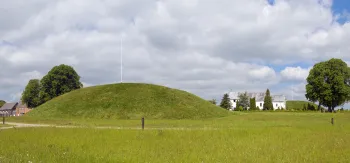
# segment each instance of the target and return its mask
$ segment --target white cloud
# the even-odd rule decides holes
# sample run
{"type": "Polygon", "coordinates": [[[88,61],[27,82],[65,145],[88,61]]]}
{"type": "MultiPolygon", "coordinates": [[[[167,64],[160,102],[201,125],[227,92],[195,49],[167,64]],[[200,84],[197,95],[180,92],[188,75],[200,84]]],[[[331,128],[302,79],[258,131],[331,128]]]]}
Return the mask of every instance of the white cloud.
{"type": "Polygon", "coordinates": [[[263,67],[262,67],[258,69],[254,69],[249,71],[249,74],[254,78],[259,79],[274,78],[276,77],[275,71],[272,68],[265,66],[263,67]]]}
{"type": "Polygon", "coordinates": [[[309,75],[309,71],[310,71],[312,67],[307,68],[309,69],[304,69],[299,66],[297,67],[287,67],[281,71],[281,75],[283,79],[295,81],[295,80],[300,81],[305,81],[308,75],[309,75]]]}
{"type": "Polygon", "coordinates": [[[350,23],[342,25],[335,23],[330,6],[332,1],[324,0],[320,4],[318,0],[299,0],[293,1],[279,0],[272,6],[264,0],[221,0],[217,2],[206,0],[199,1],[195,0],[144,1],[128,0],[113,1],[109,0],[45,1],[41,0],[29,1],[3,2],[3,6],[9,6],[6,10],[0,9],[0,41],[0,65],[1,71],[0,86],[2,90],[0,98],[8,99],[12,93],[22,90],[28,80],[35,77],[40,77],[48,72],[53,66],[64,63],[74,66],[84,82],[87,86],[115,82],[119,82],[120,70],[120,37],[123,36],[124,82],[147,82],[165,85],[190,91],[206,98],[218,98],[226,91],[230,89],[237,90],[258,90],[262,91],[269,87],[278,87],[280,83],[289,80],[304,80],[308,70],[297,67],[287,67],[279,75],[273,68],[276,64],[283,66],[292,63],[302,62],[309,64],[332,57],[337,57],[346,60],[350,60],[350,48],[347,44],[350,40],[350,23]]]}

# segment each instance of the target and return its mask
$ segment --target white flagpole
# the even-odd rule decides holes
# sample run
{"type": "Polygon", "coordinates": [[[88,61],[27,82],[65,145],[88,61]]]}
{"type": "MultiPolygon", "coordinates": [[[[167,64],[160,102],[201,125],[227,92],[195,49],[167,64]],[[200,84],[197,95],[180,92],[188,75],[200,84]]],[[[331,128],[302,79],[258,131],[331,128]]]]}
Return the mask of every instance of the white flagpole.
{"type": "Polygon", "coordinates": [[[122,58],[123,60],[122,55],[122,37],[121,39],[121,56],[120,54],[121,58],[121,66],[120,64],[121,68],[121,74],[120,72],[121,76],[119,77],[121,77],[120,81],[121,79],[121,84],[122,82],[122,63],[123,65],[122,58]]]}
{"type": "Polygon", "coordinates": [[[292,84],[292,100],[295,100],[293,99],[294,89],[294,84],[292,84]]]}

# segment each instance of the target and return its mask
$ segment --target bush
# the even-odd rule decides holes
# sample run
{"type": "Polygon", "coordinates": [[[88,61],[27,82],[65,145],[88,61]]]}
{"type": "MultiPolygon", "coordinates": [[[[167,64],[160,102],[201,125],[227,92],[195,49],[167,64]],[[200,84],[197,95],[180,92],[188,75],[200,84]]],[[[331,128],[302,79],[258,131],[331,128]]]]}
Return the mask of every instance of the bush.
{"type": "Polygon", "coordinates": [[[236,110],[234,111],[243,111],[244,110],[242,106],[236,107],[236,110]]]}

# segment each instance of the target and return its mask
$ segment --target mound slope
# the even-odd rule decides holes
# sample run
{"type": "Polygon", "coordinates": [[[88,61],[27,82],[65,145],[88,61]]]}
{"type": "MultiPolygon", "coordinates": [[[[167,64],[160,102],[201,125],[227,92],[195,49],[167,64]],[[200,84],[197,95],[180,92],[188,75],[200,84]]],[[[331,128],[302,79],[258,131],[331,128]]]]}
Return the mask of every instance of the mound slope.
{"type": "MultiPolygon", "coordinates": [[[[308,104],[312,105],[313,106],[317,109],[318,107],[319,106],[311,102],[305,101],[300,101],[294,100],[296,101],[287,101],[286,104],[288,109],[301,110],[302,110],[305,104],[306,108],[308,104]]],[[[325,109],[324,108],[324,107],[321,106],[321,108],[325,109]]]]}
{"type": "Polygon", "coordinates": [[[228,111],[225,110],[193,94],[180,90],[151,84],[129,83],[121,83],[119,84],[112,84],[89,87],[73,91],[55,98],[45,103],[27,114],[26,116],[48,118],[91,118],[114,119],[137,119],[142,117],[154,119],[195,119],[221,117],[228,115],[228,111]]]}

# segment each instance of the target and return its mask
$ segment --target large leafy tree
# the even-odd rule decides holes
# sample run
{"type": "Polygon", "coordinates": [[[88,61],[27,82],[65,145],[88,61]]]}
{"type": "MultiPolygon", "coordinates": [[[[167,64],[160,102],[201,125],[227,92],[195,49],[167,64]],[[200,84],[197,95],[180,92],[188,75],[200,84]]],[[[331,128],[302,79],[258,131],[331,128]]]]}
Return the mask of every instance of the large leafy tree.
{"type": "Polygon", "coordinates": [[[229,109],[231,108],[231,103],[230,102],[229,95],[226,93],[225,93],[221,101],[220,106],[221,107],[228,110],[229,109]]]}
{"type": "Polygon", "coordinates": [[[307,78],[306,93],[305,95],[308,100],[315,103],[316,102],[318,102],[318,108],[319,110],[322,104],[322,100],[326,92],[325,91],[326,88],[325,87],[324,79],[325,73],[326,62],[320,62],[316,64],[315,64],[312,69],[311,69],[307,78]]]}
{"type": "Polygon", "coordinates": [[[36,106],[40,105],[40,99],[39,95],[40,91],[40,81],[37,79],[31,79],[28,83],[24,90],[22,94],[22,102],[26,104],[30,108],[38,107],[36,106]]]}
{"type": "Polygon", "coordinates": [[[41,88],[40,95],[42,102],[45,102],[51,99],[61,95],[69,92],[83,87],[82,83],[80,81],[80,77],[77,73],[73,68],[73,67],[66,65],[62,64],[57,66],[56,66],[51,69],[46,76],[43,77],[41,81],[41,88]]]}
{"type": "Polygon", "coordinates": [[[238,102],[238,106],[243,106],[241,107],[245,110],[247,110],[247,108],[248,108],[250,104],[249,99],[249,97],[247,93],[248,92],[244,92],[246,93],[240,94],[238,98],[239,98],[237,104],[238,102]]]}
{"type": "Polygon", "coordinates": [[[271,97],[269,89],[267,89],[265,95],[264,99],[263,110],[273,110],[273,108],[272,97],[271,97]]]}
{"type": "Polygon", "coordinates": [[[318,102],[320,108],[320,105],[327,107],[329,112],[333,112],[335,107],[342,105],[350,100],[350,69],[345,62],[340,59],[333,58],[327,61],[321,62],[314,65],[312,69],[311,69],[307,78],[306,93],[305,95],[308,100],[314,102],[318,102]]]}

